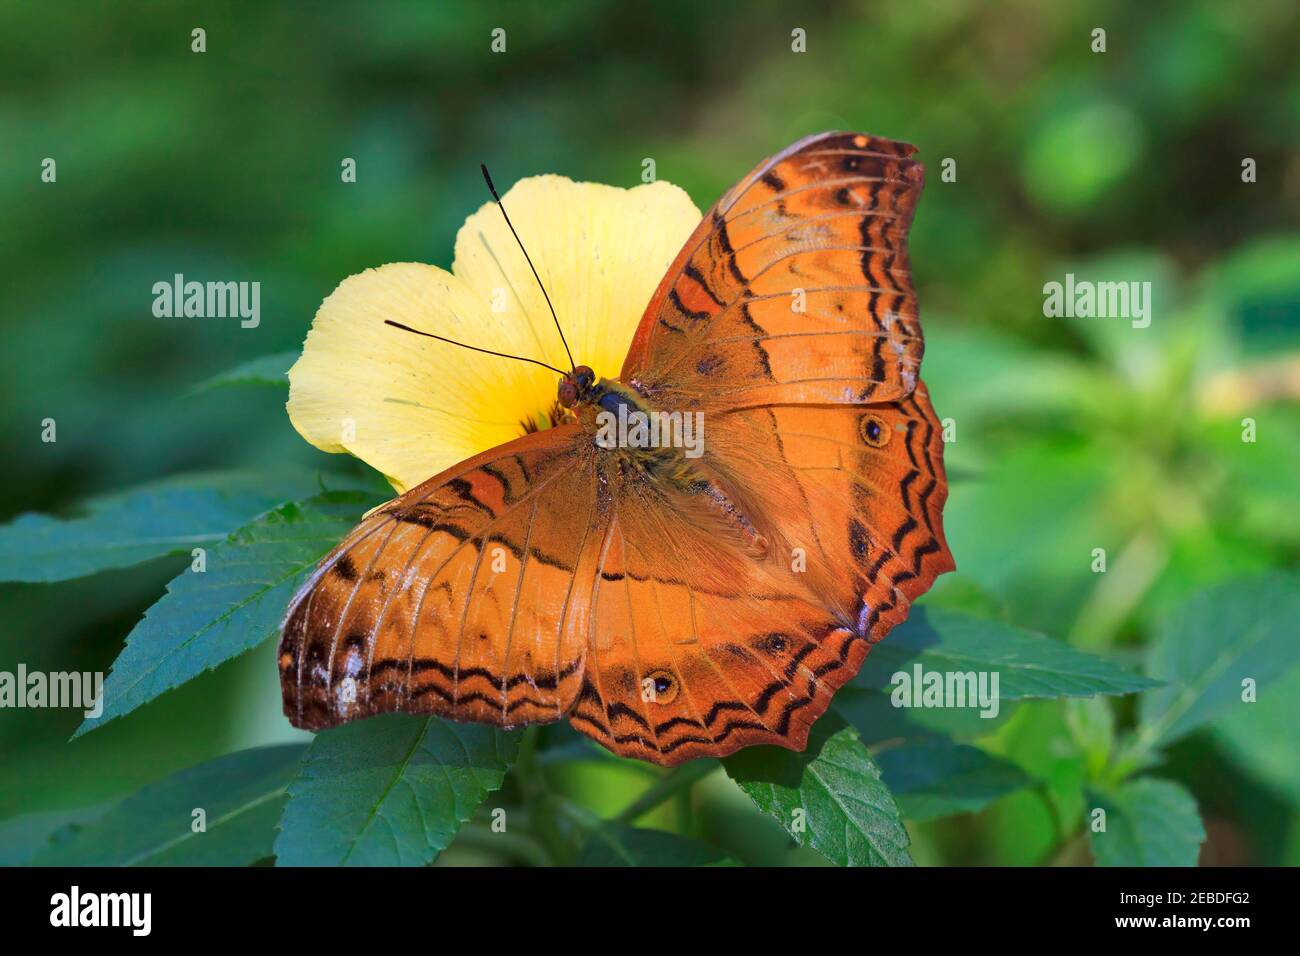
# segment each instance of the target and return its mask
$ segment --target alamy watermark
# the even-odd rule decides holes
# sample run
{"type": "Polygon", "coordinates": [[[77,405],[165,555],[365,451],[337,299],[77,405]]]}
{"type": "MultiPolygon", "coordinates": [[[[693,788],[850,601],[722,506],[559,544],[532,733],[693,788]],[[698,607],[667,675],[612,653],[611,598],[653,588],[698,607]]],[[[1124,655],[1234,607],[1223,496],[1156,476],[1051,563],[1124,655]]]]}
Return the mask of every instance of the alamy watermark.
{"type": "Polygon", "coordinates": [[[0,708],[67,708],[82,709],[86,718],[99,718],[103,711],[103,672],[55,672],[29,671],[24,663],[18,663],[16,672],[0,671],[0,708]]]}
{"type": "Polygon", "coordinates": [[[1097,282],[1089,280],[1076,280],[1074,273],[1067,273],[1064,282],[1050,281],[1043,285],[1044,302],[1043,313],[1048,318],[1129,318],[1133,328],[1147,328],[1151,322],[1151,281],[1129,281],[1097,282]]]}
{"type": "Polygon", "coordinates": [[[686,458],[698,458],[703,454],[704,420],[702,412],[629,411],[627,405],[620,403],[617,414],[604,409],[596,415],[597,430],[595,440],[600,447],[610,449],[621,447],[638,449],[671,447],[682,448],[686,458]]]}
{"type": "Polygon", "coordinates": [[[148,936],[151,931],[152,894],[148,892],[81,892],[79,885],[72,885],[69,892],[51,895],[50,926],[58,928],[94,927],[115,927],[130,928],[134,937],[148,936]]]}
{"type": "Polygon", "coordinates": [[[234,281],[186,281],[183,274],[177,273],[171,281],[164,280],[154,283],[152,290],[154,296],[153,315],[159,318],[239,318],[242,328],[256,328],[260,323],[260,282],[234,281]]]}
{"type": "Polygon", "coordinates": [[[891,703],[898,708],[979,708],[980,717],[990,719],[997,717],[1000,710],[999,675],[997,671],[987,672],[927,671],[917,662],[910,671],[897,671],[891,677],[891,703]]]}

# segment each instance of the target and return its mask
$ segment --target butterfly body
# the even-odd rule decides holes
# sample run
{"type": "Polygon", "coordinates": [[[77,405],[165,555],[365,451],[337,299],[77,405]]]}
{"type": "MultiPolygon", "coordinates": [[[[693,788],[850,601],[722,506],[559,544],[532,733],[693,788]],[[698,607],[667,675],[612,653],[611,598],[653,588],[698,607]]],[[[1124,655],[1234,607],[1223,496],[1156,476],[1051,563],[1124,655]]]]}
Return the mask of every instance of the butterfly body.
{"type": "Polygon", "coordinates": [[[633,389],[614,379],[596,378],[586,366],[580,366],[562,379],[558,387],[558,399],[600,452],[597,467],[607,482],[614,473],[640,476],[685,493],[698,488],[704,477],[692,463],[690,453],[682,440],[683,414],[657,409],[633,389]]]}
{"type": "Polygon", "coordinates": [[[743,552],[754,559],[763,558],[769,553],[769,542],[706,465],[692,455],[692,449],[704,455],[702,412],[657,409],[634,389],[617,380],[601,378],[592,383],[584,365],[559,383],[559,401],[564,406],[565,400],[585,433],[592,435],[598,450],[596,468],[603,484],[646,482],[642,495],[675,495],[675,509],[697,512],[723,536],[735,539],[743,552]],[[692,414],[700,421],[692,448],[686,448],[682,430],[691,431],[692,414]],[[630,422],[635,426],[627,441],[618,440],[620,432],[611,426],[630,422]]]}
{"type": "Polygon", "coordinates": [[[320,565],[292,601],[282,630],[280,665],[286,713],[296,726],[319,728],[386,711],[418,712],[509,726],[563,719],[617,753],[668,765],[764,742],[799,749],[832,696],[935,576],[954,567],[941,530],[946,490],[939,425],[918,375],[922,345],[905,239],[923,177],[910,147],[861,134],[833,133],[805,139],[762,165],[721,198],[686,242],[646,309],[618,378],[601,378],[583,365],[560,378],[561,420],[447,469],[371,514],[320,565]],[[664,424],[654,441],[644,441],[643,420],[664,424]]]}

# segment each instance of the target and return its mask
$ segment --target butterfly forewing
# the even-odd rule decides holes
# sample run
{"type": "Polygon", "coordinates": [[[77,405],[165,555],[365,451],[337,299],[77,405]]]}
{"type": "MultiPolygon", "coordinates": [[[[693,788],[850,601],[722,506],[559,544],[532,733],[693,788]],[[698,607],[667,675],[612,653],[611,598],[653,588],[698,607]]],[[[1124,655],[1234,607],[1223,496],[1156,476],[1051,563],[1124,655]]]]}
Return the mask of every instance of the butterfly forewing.
{"type": "Polygon", "coordinates": [[[894,400],[915,388],[923,347],[906,245],[907,233],[923,184],[923,166],[911,158],[914,147],[860,134],[834,133],[805,139],[760,166],[718,201],[686,244],[648,305],[621,376],[662,407],[744,407],[789,403],[851,403],[894,400]]]}
{"type": "Polygon", "coordinates": [[[586,643],[592,569],[582,565],[589,534],[599,534],[591,447],[574,424],[529,435],[478,457],[428,481],[372,513],[323,561],[289,607],[280,644],[280,666],[286,713],[297,726],[317,728],[387,711],[430,713],[506,726],[556,720],[567,711],[578,689],[586,643]]]}

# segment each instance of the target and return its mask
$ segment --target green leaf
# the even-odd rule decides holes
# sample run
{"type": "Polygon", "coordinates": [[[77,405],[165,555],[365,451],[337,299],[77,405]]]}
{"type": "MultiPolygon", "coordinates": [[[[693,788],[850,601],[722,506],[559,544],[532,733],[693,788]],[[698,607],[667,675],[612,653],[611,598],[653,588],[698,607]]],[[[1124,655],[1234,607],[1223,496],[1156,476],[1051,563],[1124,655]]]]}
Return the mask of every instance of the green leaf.
{"type": "Polygon", "coordinates": [[[1232,762],[1294,805],[1300,805],[1300,736],[1297,732],[1297,703],[1300,699],[1300,667],[1296,667],[1261,691],[1254,702],[1238,702],[1212,724],[1213,733],[1221,748],[1232,762]]]}
{"type": "Polygon", "coordinates": [[[1144,776],[1111,790],[1090,794],[1094,804],[1106,811],[1106,828],[1104,832],[1095,832],[1089,818],[1089,841],[1096,864],[1103,866],[1195,866],[1205,833],[1194,798],[1180,784],[1144,776]]]}
{"type": "Polygon", "coordinates": [[[909,841],[893,797],[880,778],[880,772],[856,732],[831,711],[814,723],[806,751],[799,753],[770,746],[750,747],[722,760],[727,773],[763,812],[777,819],[801,846],[810,847],[838,865],[911,865],[907,849],[909,841]]]}
{"type": "Polygon", "coordinates": [[[103,816],[113,804],[109,803],[78,809],[52,811],[28,814],[0,821],[0,866],[17,866],[29,864],[35,856],[49,845],[63,842],[73,836],[82,828],[103,816]]]}
{"type": "Polygon", "coordinates": [[[151,607],[130,634],[104,685],[102,715],[84,720],[74,736],[85,733],[131,711],[159,695],[252,648],[274,635],[296,588],[323,555],[344,536],[374,499],[358,492],[327,492],[301,502],[284,504],[233,534],[230,538],[207,550],[205,571],[186,570],[168,585],[167,593],[151,607]]]}
{"type": "Polygon", "coordinates": [[[319,478],[309,471],[273,474],[228,472],[190,475],[144,485],[115,494],[91,499],[83,504],[84,516],[66,519],[28,512],[0,527],[0,581],[49,583],[124,567],[216,542],[262,513],[288,499],[302,497],[319,489],[319,478]]]}
{"type": "Polygon", "coordinates": [[[1295,623],[1300,617],[1300,576],[1278,572],[1234,580],[1198,593],[1163,620],[1147,653],[1147,672],[1170,685],[1143,695],[1140,708],[1140,726],[1135,748],[1143,751],[1173,742],[1241,701],[1242,681],[1252,678],[1259,689],[1300,662],[1300,641],[1296,640],[1295,623]]]}
{"type": "Polygon", "coordinates": [[[916,607],[908,619],[873,648],[852,684],[872,689],[897,688],[901,699],[903,682],[894,680],[894,674],[903,673],[914,683],[915,669],[919,664],[923,672],[989,674],[989,691],[994,673],[998,679],[997,697],[1004,700],[1126,694],[1157,686],[1157,682],[1132,673],[1107,660],[1031,632],[1002,623],[937,608],[916,607]]]}
{"type": "Polygon", "coordinates": [[[990,755],[975,747],[959,744],[943,738],[908,743],[880,751],[875,755],[883,778],[907,818],[921,820],[977,811],[1005,795],[1030,784],[1030,778],[1012,763],[990,755]]]}
{"type": "Polygon", "coordinates": [[[1100,775],[1109,760],[1114,742],[1114,714],[1110,702],[1102,697],[1069,700],[1065,702],[1064,718],[1073,740],[1086,757],[1090,776],[1095,777],[1100,775]]]}
{"type": "Polygon", "coordinates": [[[721,850],[698,841],[663,831],[638,828],[610,823],[591,831],[576,864],[580,866],[609,867],[664,867],[733,866],[739,864],[721,850]]]}
{"type": "Polygon", "coordinates": [[[32,860],[37,865],[118,866],[133,865],[242,866],[271,856],[276,822],[281,815],[286,789],[306,747],[296,744],[245,750],[190,768],[150,785],[121,801],[96,821],[80,828],[71,838],[51,845],[32,860]],[[199,808],[205,813],[205,832],[194,832],[195,812],[199,808]]]}
{"type": "Polygon", "coordinates": [[[288,388],[287,371],[301,355],[300,349],[265,356],[248,361],[204,381],[194,388],[193,393],[200,393],[208,390],[236,385],[252,385],[288,388]]]}
{"type": "Polygon", "coordinates": [[[275,849],[280,865],[428,865],[438,856],[489,793],[499,788],[518,748],[517,734],[480,724],[464,724],[393,713],[356,722],[317,734],[300,774],[292,784],[275,849]]]}
{"type": "Polygon", "coordinates": [[[897,707],[892,703],[890,690],[873,690],[850,685],[841,688],[835,695],[833,708],[858,731],[863,742],[870,746],[893,740],[923,740],[937,735],[956,738],[975,738],[994,732],[1008,720],[1015,711],[1015,704],[1004,702],[995,717],[983,718],[978,707],[939,708],[935,707],[897,707]]]}

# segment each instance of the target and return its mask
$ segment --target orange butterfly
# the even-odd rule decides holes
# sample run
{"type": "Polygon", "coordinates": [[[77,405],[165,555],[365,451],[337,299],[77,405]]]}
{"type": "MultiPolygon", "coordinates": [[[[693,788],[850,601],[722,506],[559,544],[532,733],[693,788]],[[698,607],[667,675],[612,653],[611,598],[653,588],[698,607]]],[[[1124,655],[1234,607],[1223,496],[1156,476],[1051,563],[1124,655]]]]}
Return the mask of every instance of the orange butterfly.
{"type": "Polygon", "coordinates": [[[924,178],[911,146],[860,134],[826,133],[799,141],[746,176],[710,209],[667,271],[644,313],[618,379],[600,378],[583,365],[561,374],[556,426],[527,434],[438,474],[368,515],[322,562],[294,597],[282,628],[279,657],[285,712],[296,727],[317,729],[384,712],[414,712],[505,726],[568,720],[613,752],[667,765],[765,743],[800,750],[836,690],[855,675],[872,645],[906,617],[910,603],[954,565],[941,528],[946,487],[939,426],[918,373],[924,347],[905,242],[924,178]],[[667,429],[657,442],[606,439],[605,425],[656,419],[667,429]],[[689,421],[701,422],[697,448],[677,439],[689,421]]]}

